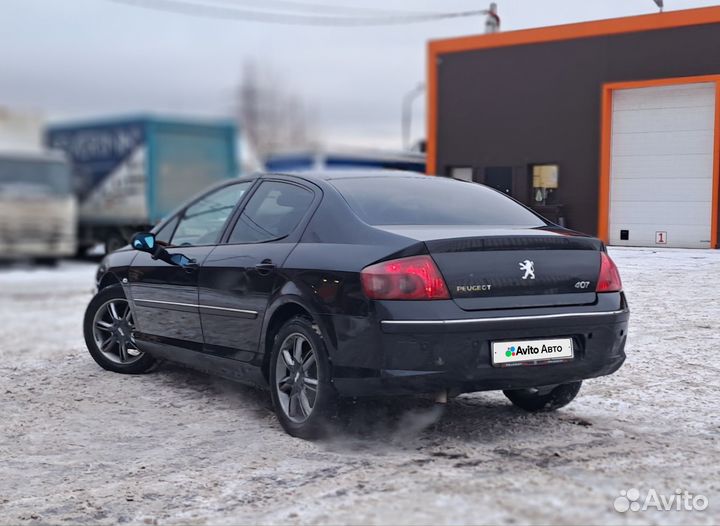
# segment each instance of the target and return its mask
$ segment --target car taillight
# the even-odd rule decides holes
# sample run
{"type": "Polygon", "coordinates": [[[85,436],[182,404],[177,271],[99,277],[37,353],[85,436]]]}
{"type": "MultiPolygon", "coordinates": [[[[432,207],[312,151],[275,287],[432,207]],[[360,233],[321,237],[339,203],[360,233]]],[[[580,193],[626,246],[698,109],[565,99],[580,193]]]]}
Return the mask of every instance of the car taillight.
{"type": "Polygon", "coordinates": [[[617,267],[610,257],[605,252],[601,252],[601,264],[599,276],[596,289],[596,292],[618,292],[622,290],[622,285],[620,275],[617,267]]]}
{"type": "Polygon", "coordinates": [[[449,299],[448,291],[444,280],[432,258],[427,255],[423,255],[392,260],[379,263],[364,268],[361,272],[361,279],[364,292],[370,299],[389,300],[430,300],[449,299]]]}

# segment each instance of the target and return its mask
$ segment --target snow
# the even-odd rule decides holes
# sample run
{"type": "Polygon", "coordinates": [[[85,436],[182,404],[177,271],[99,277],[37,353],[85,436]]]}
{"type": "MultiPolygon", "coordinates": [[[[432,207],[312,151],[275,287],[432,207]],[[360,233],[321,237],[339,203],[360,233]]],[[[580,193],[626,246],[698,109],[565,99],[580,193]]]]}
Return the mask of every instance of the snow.
{"type": "Polygon", "coordinates": [[[720,363],[716,358],[720,349],[720,251],[617,248],[610,253],[619,266],[632,311],[626,363],[615,375],[587,381],[574,403],[553,414],[529,415],[511,407],[500,393],[469,394],[450,401],[444,412],[419,398],[360,403],[352,410],[352,419],[329,440],[311,443],[289,437],[278,427],[266,393],[167,365],[152,375],[120,376],[98,369],[83,347],[82,316],[92,290],[95,265],[69,262],[53,270],[8,270],[0,275],[0,523],[273,524],[446,524],[491,523],[715,524],[720,522],[720,363]],[[704,512],[614,512],[613,500],[632,487],[671,495],[678,487],[708,497],[710,505],[704,512]]]}

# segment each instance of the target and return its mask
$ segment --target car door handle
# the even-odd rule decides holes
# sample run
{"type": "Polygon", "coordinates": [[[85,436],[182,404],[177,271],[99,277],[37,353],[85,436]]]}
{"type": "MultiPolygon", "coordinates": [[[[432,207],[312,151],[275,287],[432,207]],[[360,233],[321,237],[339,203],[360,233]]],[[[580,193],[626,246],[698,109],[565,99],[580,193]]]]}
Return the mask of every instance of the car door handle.
{"type": "Polygon", "coordinates": [[[192,273],[196,271],[199,267],[199,265],[196,260],[192,259],[187,264],[183,266],[184,271],[187,273],[192,273]]]}
{"type": "Polygon", "coordinates": [[[272,261],[271,259],[266,259],[254,266],[260,275],[266,275],[276,269],[276,265],[272,261]]]}

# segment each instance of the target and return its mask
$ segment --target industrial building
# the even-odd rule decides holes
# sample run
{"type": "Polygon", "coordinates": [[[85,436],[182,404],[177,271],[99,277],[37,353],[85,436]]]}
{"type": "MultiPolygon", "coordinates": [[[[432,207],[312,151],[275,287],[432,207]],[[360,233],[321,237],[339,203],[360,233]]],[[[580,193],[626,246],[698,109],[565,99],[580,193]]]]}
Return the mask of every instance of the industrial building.
{"type": "Polygon", "coordinates": [[[720,6],[583,23],[432,41],[428,44],[428,173],[475,181],[493,186],[570,228],[599,236],[611,245],[718,248],[720,136],[720,6]]]}

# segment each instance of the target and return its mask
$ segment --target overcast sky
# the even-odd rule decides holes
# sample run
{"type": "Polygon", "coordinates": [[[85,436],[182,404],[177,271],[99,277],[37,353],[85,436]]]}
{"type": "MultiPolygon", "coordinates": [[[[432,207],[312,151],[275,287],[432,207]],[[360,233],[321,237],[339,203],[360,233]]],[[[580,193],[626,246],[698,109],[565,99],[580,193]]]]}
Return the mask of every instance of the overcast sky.
{"type": "MultiPolygon", "coordinates": [[[[291,92],[297,93],[314,111],[323,140],[329,143],[400,147],[400,103],[402,96],[425,78],[425,45],[428,39],[482,33],[484,20],[480,17],[376,28],[358,27],[344,28],[304,27],[196,18],[119,5],[108,0],[0,0],[0,106],[43,111],[51,120],[143,112],[229,117],[234,112],[234,91],[241,79],[241,64],[251,58],[275,71],[291,92]]],[[[503,31],[656,12],[653,0],[498,0],[503,31]]],[[[482,0],[314,0],[314,3],[424,11],[457,11],[482,8],[490,3],[482,0]]],[[[665,0],[667,11],[719,4],[703,0],[665,0]]],[[[414,137],[424,136],[424,98],[416,102],[414,137]]]]}

